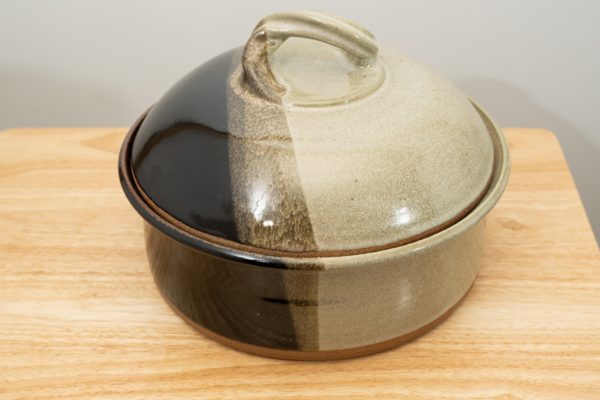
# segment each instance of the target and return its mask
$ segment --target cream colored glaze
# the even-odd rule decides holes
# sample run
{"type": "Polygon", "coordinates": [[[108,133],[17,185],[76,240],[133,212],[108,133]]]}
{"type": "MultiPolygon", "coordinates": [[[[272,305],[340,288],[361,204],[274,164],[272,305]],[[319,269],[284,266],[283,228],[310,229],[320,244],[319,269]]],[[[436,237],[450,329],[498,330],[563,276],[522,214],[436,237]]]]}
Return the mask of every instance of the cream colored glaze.
{"type": "MultiPolygon", "coordinates": [[[[289,85],[280,101],[273,99],[281,87],[274,87],[269,98],[263,97],[269,82],[258,92],[247,82],[249,65],[232,73],[228,100],[232,181],[237,224],[242,242],[257,247],[295,251],[316,250],[340,251],[380,246],[419,236],[451,221],[475,203],[493,182],[481,202],[464,218],[447,229],[409,244],[357,255],[282,259],[289,269],[282,276],[299,349],[310,351],[345,349],[371,345],[416,331],[440,317],[462,298],[474,280],[478,269],[485,216],[504,188],[508,171],[508,155],[500,132],[482,112],[448,82],[408,58],[388,50],[380,50],[375,67],[349,63],[334,46],[312,46],[304,39],[289,41],[279,59],[272,54],[273,65],[263,66],[289,85]],[[348,97],[346,102],[322,105],[342,93],[348,97]],[[309,69],[292,65],[296,62],[302,64],[302,56],[310,56],[309,69]],[[364,67],[368,71],[361,80],[360,72],[364,67]],[[331,83],[337,74],[341,81],[331,83]]],[[[253,32],[253,46],[268,43],[259,31],[253,32]]]]}
{"type": "MultiPolygon", "coordinates": [[[[305,298],[317,305],[318,331],[314,333],[320,350],[342,349],[368,345],[384,341],[419,329],[442,315],[462,297],[475,279],[479,267],[485,222],[484,218],[499,199],[507,183],[510,167],[507,145],[500,131],[483,111],[479,111],[494,146],[494,172],[490,187],[477,207],[463,219],[445,230],[418,241],[403,246],[365,254],[339,257],[325,257],[317,259],[285,258],[285,262],[292,270],[286,272],[288,282],[297,283],[294,272],[316,265],[324,270],[319,271],[317,299],[305,298]]],[[[316,291],[307,288],[304,293],[308,296],[316,291]]],[[[303,325],[299,322],[298,329],[302,331],[303,325]]],[[[315,327],[312,319],[310,327],[315,327]]]]}
{"type": "Polygon", "coordinates": [[[242,59],[242,65],[246,83],[249,89],[264,100],[279,103],[282,96],[286,91],[286,87],[276,80],[269,65],[268,56],[274,52],[287,40],[294,37],[312,39],[342,49],[350,56],[355,67],[359,69],[370,66],[377,71],[376,60],[378,49],[373,36],[368,30],[353,22],[332,15],[311,11],[296,11],[275,13],[264,18],[257,24],[245,46],[242,59]]]}
{"type": "MultiPolygon", "coordinates": [[[[242,242],[256,247],[299,252],[310,250],[331,252],[379,247],[413,239],[447,224],[469,210],[485,190],[492,172],[493,148],[482,119],[469,101],[453,85],[412,60],[384,49],[376,62],[384,70],[385,80],[375,91],[360,98],[329,106],[297,106],[298,90],[288,89],[280,104],[264,99],[247,85],[246,77],[241,66],[230,80],[229,120],[231,136],[243,142],[243,158],[233,145],[231,161],[236,212],[240,232],[242,242]],[[273,219],[256,212],[259,197],[263,208],[271,211],[273,219]],[[294,236],[302,239],[295,244],[294,236]],[[309,233],[312,240],[304,240],[309,233]]],[[[339,69],[324,71],[299,68],[297,82],[315,81],[314,87],[336,87],[328,83],[339,69]]],[[[320,46],[313,49],[311,57],[329,61],[315,64],[324,68],[332,65],[340,50],[331,46],[320,46]]],[[[306,39],[287,43],[287,54],[296,54],[296,62],[301,62],[306,39]]],[[[349,79],[356,85],[372,87],[372,75],[367,74],[364,82],[345,75],[340,80],[349,79]]],[[[320,95],[303,92],[304,99],[323,100],[320,95]]],[[[271,67],[277,77],[277,69],[277,64],[271,67]]],[[[368,93],[364,88],[353,93],[368,93]]]]}
{"type": "Polygon", "coordinates": [[[473,282],[479,268],[485,219],[459,236],[425,249],[391,257],[371,257],[367,263],[355,261],[358,268],[339,268],[349,266],[354,260],[323,259],[326,270],[319,275],[318,286],[318,341],[320,350],[342,349],[369,345],[385,341],[414,331],[441,316],[462,298],[473,282]]]}
{"type": "Polygon", "coordinates": [[[228,93],[228,117],[230,169],[237,231],[241,242],[257,247],[298,251],[317,250],[301,186],[284,111],[280,105],[265,102],[253,96],[248,96],[242,85],[235,83],[243,80],[240,68],[231,77],[232,84],[228,93]]]}
{"type": "Polygon", "coordinates": [[[356,60],[340,49],[318,41],[299,38],[289,38],[269,58],[270,69],[277,81],[286,88],[284,103],[305,106],[316,106],[342,104],[367,96],[378,88],[384,80],[384,72],[379,62],[372,65],[357,65],[356,60]]]}
{"type": "MultiPolygon", "coordinates": [[[[475,201],[486,188],[492,171],[493,150],[489,136],[481,119],[474,107],[454,86],[414,61],[390,51],[381,50],[378,63],[385,67],[385,81],[376,91],[363,98],[340,105],[321,107],[305,107],[288,104],[287,95],[283,101],[301,184],[317,247],[321,250],[344,250],[379,246],[417,236],[451,220],[475,201]]],[[[327,86],[328,73],[311,75],[315,86],[327,86]]],[[[297,97],[290,89],[291,103],[297,97]]],[[[337,51],[330,47],[321,50],[337,51]]]]}

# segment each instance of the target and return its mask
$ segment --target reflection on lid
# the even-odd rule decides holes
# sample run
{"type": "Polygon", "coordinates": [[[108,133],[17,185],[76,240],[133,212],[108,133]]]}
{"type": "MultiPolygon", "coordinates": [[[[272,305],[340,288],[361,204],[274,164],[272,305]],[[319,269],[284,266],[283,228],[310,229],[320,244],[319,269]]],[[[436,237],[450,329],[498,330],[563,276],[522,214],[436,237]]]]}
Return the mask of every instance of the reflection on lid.
{"type": "Polygon", "coordinates": [[[394,211],[394,220],[397,226],[401,226],[409,224],[414,220],[414,215],[410,209],[408,207],[404,206],[404,207],[399,208],[394,211]]]}

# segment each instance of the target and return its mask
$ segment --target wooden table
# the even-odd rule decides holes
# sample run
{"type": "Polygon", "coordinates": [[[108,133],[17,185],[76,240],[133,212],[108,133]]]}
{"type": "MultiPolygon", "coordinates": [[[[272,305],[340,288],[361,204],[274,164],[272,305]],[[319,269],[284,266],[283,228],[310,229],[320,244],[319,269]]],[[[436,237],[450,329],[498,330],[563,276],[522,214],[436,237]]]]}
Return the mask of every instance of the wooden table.
{"type": "Polygon", "coordinates": [[[506,129],[514,163],[508,190],[490,217],[484,260],[479,278],[461,307],[444,323],[420,339],[391,351],[360,359],[337,362],[288,362],[263,358],[233,351],[196,333],[169,309],[155,289],[145,258],[141,220],[127,202],[118,183],[116,158],[125,130],[120,128],[18,129],[0,133],[0,398],[40,399],[169,399],[189,397],[222,399],[373,398],[447,399],[600,398],[600,254],[555,135],[540,129],[506,129]]]}

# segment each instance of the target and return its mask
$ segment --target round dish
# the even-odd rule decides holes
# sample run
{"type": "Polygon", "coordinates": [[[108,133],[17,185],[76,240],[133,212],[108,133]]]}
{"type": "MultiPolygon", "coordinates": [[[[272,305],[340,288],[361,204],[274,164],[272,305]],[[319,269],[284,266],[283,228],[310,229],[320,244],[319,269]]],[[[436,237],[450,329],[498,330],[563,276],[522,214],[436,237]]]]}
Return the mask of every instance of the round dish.
{"type": "MultiPolygon", "coordinates": [[[[381,53],[387,62],[374,63],[372,42],[365,29],[337,18],[306,12],[277,14],[258,24],[244,52],[237,50],[219,56],[185,78],[132,127],[122,147],[119,164],[120,181],[129,200],[145,221],[146,246],[152,272],[163,297],[182,317],[205,334],[235,348],[271,357],[312,360],[349,358],[384,350],[424,333],[446,317],[467,293],[477,274],[483,239],[484,217],[500,199],[509,175],[509,151],[500,130],[477,104],[459,98],[454,89],[423,73],[409,62],[395,70],[397,59],[392,53],[381,53]],[[393,146],[406,145],[398,155],[398,162],[408,166],[423,160],[424,178],[408,189],[404,178],[381,179],[370,173],[357,180],[364,186],[328,181],[322,196],[333,201],[319,203],[318,179],[310,183],[310,174],[299,174],[307,208],[295,206],[298,179],[296,165],[315,161],[336,172],[353,168],[350,162],[320,155],[320,148],[330,148],[316,137],[296,135],[291,139],[262,136],[270,126],[253,122],[272,115],[264,110],[283,110],[288,122],[308,119],[333,126],[329,131],[352,152],[360,150],[361,141],[334,135],[348,115],[368,113],[370,104],[385,104],[390,113],[399,106],[388,102],[398,98],[414,110],[430,110],[431,102],[411,104],[408,98],[387,93],[401,68],[410,68],[412,78],[422,77],[417,83],[407,80],[406,86],[430,90],[457,113],[427,116],[390,126],[391,132],[378,137],[388,141],[354,160],[357,165],[367,165],[375,154],[393,146]],[[241,64],[265,63],[260,45],[277,36],[291,25],[302,36],[331,42],[372,64],[347,67],[362,71],[363,82],[351,87],[326,86],[317,94],[305,89],[312,84],[285,59],[271,59],[272,76],[259,69],[254,75],[242,67],[226,70],[221,63],[241,58],[241,64]],[[257,178],[270,179],[270,199],[276,199],[273,218],[257,217],[255,200],[238,190],[250,183],[256,187],[257,178]],[[197,124],[199,114],[221,115],[223,98],[228,96],[229,129],[206,129],[207,123],[197,124]],[[289,163],[289,144],[304,140],[308,154],[302,160],[289,163]],[[436,158],[410,154],[427,146],[438,159],[448,160],[449,171],[431,170],[436,158]],[[223,143],[222,131],[232,135],[236,128],[245,136],[242,148],[223,143]],[[430,122],[442,120],[455,127],[434,140],[418,134],[438,135],[430,122]],[[369,200],[369,190],[376,190],[387,181],[391,183],[379,200],[369,200]],[[201,75],[212,68],[223,76],[202,83],[201,75]],[[361,193],[359,206],[348,206],[352,193],[361,193]],[[448,191],[448,198],[427,199],[425,194],[440,193],[448,191]],[[234,206],[222,207],[227,193],[231,194],[234,206]],[[396,203],[394,193],[414,193],[396,203]],[[207,84],[214,89],[209,96],[201,95],[207,84]],[[234,163],[223,169],[223,154],[234,163]],[[361,34],[358,46],[353,38],[357,28],[361,34]],[[388,230],[389,214],[397,224],[388,230]],[[454,188],[438,187],[449,180],[454,188]],[[223,89],[223,82],[230,82],[232,89],[223,89]],[[337,212],[330,204],[344,205],[337,212]],[[349,35],[326,36],[341,31],[349,35]],[[272,161],[281,169],[273,173],[272,161]],[[415,187],[429,189],[414,194],[415,187]],[[313,239],[305,234],[309,225],[313,239]],[[312,185],[308,196],[304,185],[312,185]]],[[[290,59],[306,51],[306,43],[288,49],[290,59]]],[[[310,54],[320,60],[332,60],[329,49],[310,54]]],[[[394,158],[387,158],[381,171],[393,168],[394,158]]],[[[365,120],[365,126],[373,128],[372,121],[365,120]]],[[[324,70],[336,73],[337,66],[324,70]]]]}

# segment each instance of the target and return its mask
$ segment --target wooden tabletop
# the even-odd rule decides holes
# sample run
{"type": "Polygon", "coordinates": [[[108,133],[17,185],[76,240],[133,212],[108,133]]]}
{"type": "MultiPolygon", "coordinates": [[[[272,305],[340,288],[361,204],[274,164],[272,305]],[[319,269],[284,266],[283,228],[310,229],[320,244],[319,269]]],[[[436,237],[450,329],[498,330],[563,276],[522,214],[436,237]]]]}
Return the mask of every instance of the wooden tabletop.
{"type": "Polygon", "coordinates": [[[395,350],[355,360],[334,362],[289,362],[258,357],[231,350],[196,333],[166,306],[154,285],[145,257],[141,219],[122,195],[117,176],[117,153],[126,130],[120,128],[18,129],[0,132],[0,398],[5,399],[173,399],[177,398],[246,399],[354,399],[362,398],[459,399],[600,398],[600,254],[558,142],[552,133],[538,129],[506,129],[514,167],[505,196],[489,218],[483,264],[477,282],[459,309],[444,323],[426,335],[395,350]]]}

